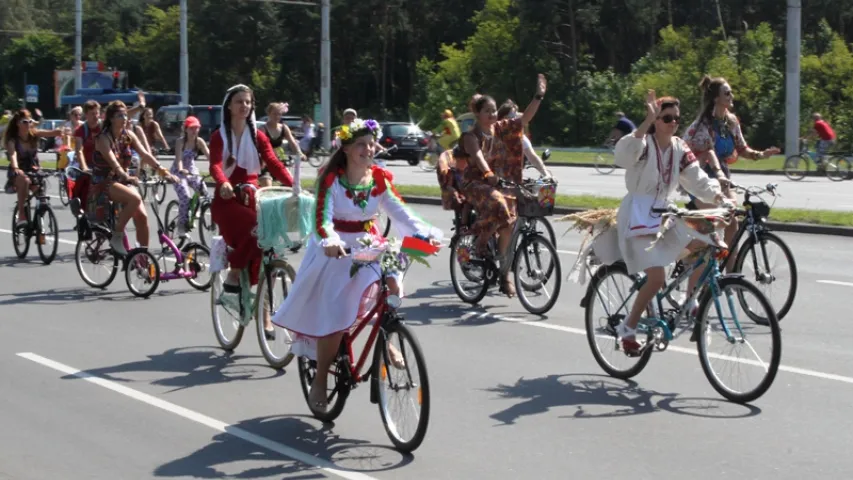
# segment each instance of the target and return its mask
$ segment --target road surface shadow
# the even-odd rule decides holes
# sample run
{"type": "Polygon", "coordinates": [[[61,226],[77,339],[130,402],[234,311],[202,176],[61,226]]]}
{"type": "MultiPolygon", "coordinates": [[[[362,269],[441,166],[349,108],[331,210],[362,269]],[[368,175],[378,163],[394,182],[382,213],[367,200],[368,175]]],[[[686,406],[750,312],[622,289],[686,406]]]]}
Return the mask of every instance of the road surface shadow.
{"type": "Polygon", "coordinates": [[[31,304],[60,305],[96,301],[131,302],[135,302],[187,294],[194,294],[196,290],[185,289],[171,290],[158,290],[146,299],[137,298],[129,292],[123,278],[117,277],[111,286],[112,291],[96,289],[86,286],[70,288],[37,291],[8,293],[0,294],[0,305],[31,304]]]}
{"type": "Polygon", "coordinates": [[[498,308],[497,306],[477,306],[460,303],[458,299],[453,301],[443,301],[423,302],[406,306],[404,301],[404,305],[399,311],[404,314],[406,322],[424,326],[431,325],[464,326],[474,326],[492,324],[501,321],[488,314],[489,309],[498,308]]]}
{"type": "MultiPolygon", "coordinates": [[[[240,360],[256,358],[250,356],[228,354],[217,348],[206,346],[182,347],[167,350],[160,354],[149,355],[147,359],[129,362],[117,365],[86,370],[84,373],[118,382],[128,383],[137,381],[165,387],[173,387],[166,394],[188,388],[227,383],[232,381],[261,380],[279,377],[285,374],[284,370],[278,371],[269,367],[266,363],[245,363],[240,360]],[[140,372],[149,372],[165,374],[164,378],[152,381],[146,380],[136,380],[120,374],[130,374],[140,372]]],[[[76,379],[79,377],[68,375],[62,379],[76,379]]]]}
{"type": "Polygon", "coordinates": [[[522,417],[546,413],[552,408],[576,406],[576,413],[559,418],[611,418],[653,413],[664,411],[671,413],[712,418],[742,418],[758,415],[762,410],[752,405],[741,405],[729,402],[723,399],[679,397],[677,393],[663,393],[639,387],[637,383],[630,380],[621,380],[602,375],[566,374],[527,379],[521,378],[513,385],[501,385],[485,390],[497,394],[502,398],[516,398],[525,400],[489,416],[504,425],[513,425],[522,417]]]}
{"type": "Polygon", "coordinates": [[[45,265],[40,258],[36,249],[35,246],[32,245],[26,257],[22,259],[15,256],[6,257],[5,259],[0,260],[0,267],[25,268],[30,268],[47,267],[54,264],[74,263],[75,257],[75,253],[69,253],[57,254],[51,264],[45,265]]]}
{"type": "Polygon", "coordinates": [[[390,447],[372,444],[366,441],[344,438],[334,433],[332,427],[306,416],[268,416],[250,419],[225,427],[226,433],[221,433],[213,437],[212,442],[185,456],[162,465],[152,472],[158,477],[226,478],[283,478],[316,479],[334,477],[317,469],[317,465],[353,472],[376,472],[393,470],[411,463],[413,456],[401,454],[390,447]],[[289,453],[317,459],[310,464],[292,459],[289,453]],[[245,441],[246,433],[263,438],[252,438],[260,443],[270,443],[269,448],[260,447],[255,442],[245,441]]]}

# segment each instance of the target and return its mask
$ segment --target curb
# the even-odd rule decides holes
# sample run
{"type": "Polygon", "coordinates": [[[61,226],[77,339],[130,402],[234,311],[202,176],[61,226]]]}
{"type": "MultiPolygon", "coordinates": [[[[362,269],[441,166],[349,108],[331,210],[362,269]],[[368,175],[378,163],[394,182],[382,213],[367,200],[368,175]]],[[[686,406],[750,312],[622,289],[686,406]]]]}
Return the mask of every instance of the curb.
{"type": "MultiPolygon", "coordinates": [[[[768,228],[773,231],[810,234],[816,234],[849,237],[853,237],[853,227],[847,227],[799,223],[767,222],[768,228]]],[[[403,196],[406,203],[432,205],[441,206],[441,199],[436,197],[416,196],[403,196]]],[[[584,211],[588,209],[575,207],[561,207],[559,206],[555,208],[555,214],[567,215],[584,211]]]]}
{"type": "MultiPolygon", "coordinates": [[[[734,174],[760,175],[773,176],[784,176],[784,172],[777,170],[761,170],[739,169],[730,169],[730,172],[734,174]]],[[[568,162],[546,162],[546,167],[564,167],[587,168],[595,168],[595,164],[568,162]]],[[[808,171],[805,176],[810,177],[825,177],[825,175],[814,171],[808,171]]],[[[623,169],[617,166],[616,169],[623,169]]]]}
{"type": "MultiPolygon", "coordinates": [[[[767,222],[768,228],[773,231],[797,233],[828,235],[847,237],[853,237],[853,227],[846,227],[826,225],[799,223],[773,222],[767,222]]],[[[437,197],[406,195],[402,196],[407,203],[437,206],[441,206],[441,199],[437,197]]],[[[554,212],[556,214],[566,215],[584,211],[589,209],[577,207],[568,207],[556,206],[554,212]]],[[[215,182],[205,182],[207,186],[215,188],[215,182]]],[[[6,170],[8,167],[0,167],[0,170],[6,170]]]]}

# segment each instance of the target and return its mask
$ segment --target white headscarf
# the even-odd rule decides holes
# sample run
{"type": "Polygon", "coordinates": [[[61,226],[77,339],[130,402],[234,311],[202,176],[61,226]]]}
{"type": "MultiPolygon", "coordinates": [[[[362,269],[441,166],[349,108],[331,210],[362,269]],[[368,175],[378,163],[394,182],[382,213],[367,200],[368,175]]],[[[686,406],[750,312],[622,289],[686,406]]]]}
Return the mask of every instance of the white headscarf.
{"type": "MultiPolygon", "coordinates": [[[[225,120],[225,110],[228,108],[229,98],[232,92],[238,89],[251,90],[246,85],[238,84],[228,89],[224,98],[222,107],[223,109],[219,131],[223,142],[223,151],[224,173],[228,178],[238,166],[246,170],[248,174],[260,174],[261,169],[259,155],[254,140],[251,135],[251,129],[254,128],[256,120],[254,106],[251,110],[247,121],[250,122],[244,130],[240,139],[237,151],[233,153],[236,162],[229,167],[226,161],[233,154],[229,150],[229,143],[226,135],[225,120]]],[[[232,130],[231,135],[231,145],[238,145],[232,130]]]]}

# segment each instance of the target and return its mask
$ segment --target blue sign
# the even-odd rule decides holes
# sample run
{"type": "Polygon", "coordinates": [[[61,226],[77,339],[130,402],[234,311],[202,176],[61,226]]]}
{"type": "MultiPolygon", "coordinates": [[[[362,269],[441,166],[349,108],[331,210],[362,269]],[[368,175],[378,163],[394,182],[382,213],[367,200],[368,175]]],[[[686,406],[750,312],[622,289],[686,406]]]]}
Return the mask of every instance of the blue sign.
{"type": "Polygon", "coordinates": [[[26,102],[31,103],[38,103],[39,89],[38,85],[26,85],[26,102]]]}

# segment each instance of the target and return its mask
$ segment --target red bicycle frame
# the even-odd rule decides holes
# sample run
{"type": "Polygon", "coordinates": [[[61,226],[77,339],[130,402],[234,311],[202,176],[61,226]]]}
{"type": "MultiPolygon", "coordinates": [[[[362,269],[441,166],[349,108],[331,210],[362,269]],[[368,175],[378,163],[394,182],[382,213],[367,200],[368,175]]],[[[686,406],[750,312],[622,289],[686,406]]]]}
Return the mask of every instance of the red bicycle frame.
{"type": "Polygon", "coordinates": [[[350,360],[350,374],[354,384],[363,381],[364,379],[360,372],[366,361],[368,353],[372,350],[379,332],[379,330],[382,325],[387,306],[388,288],[383,273],[380,283],[380,292],[378,296],[376,305],[365,315],[361,321],[351,333],[345,333],[342,340],[342,347],[346,345],[346,352],[350,360]],[[353,342],[369,323],[375,315],[376,321],[371,330],[365,346],[360,356],[356,365],[352,365],[351,360],[355,358],[353,350],[353,342]]]}

